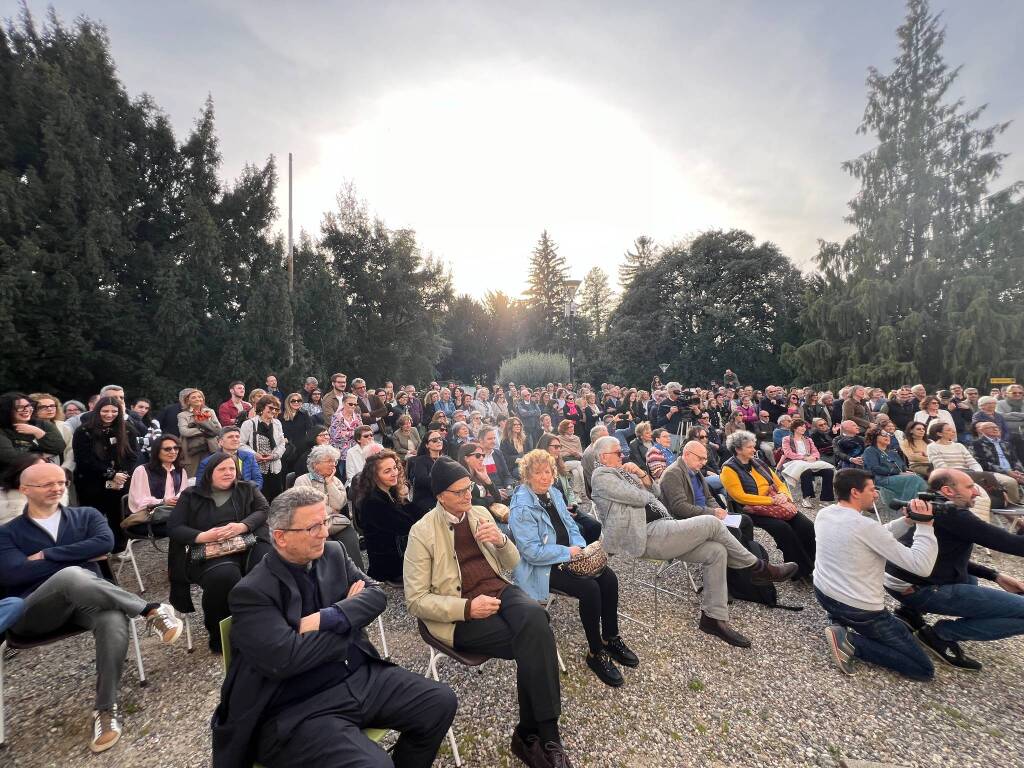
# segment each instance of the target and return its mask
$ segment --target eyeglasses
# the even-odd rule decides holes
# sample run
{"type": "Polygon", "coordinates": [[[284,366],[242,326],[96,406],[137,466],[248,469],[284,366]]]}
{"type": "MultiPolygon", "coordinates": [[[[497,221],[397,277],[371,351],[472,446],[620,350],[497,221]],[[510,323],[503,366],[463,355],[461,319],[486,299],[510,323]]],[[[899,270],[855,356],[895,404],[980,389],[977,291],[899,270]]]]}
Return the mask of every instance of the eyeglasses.
{"type": "Polygon", "coordinates": [[[273,406],[269,406],[264,409],[270,412],[275,413],[280,412],[280,408],[273,406]]]}
{"type": "Polygon", "coordinates": [[[345,400],[344,405],[350,406],[354,406],[356,405],[356,401],[346,401],[345,400]]]}
{"type": "Polygon", "coordinates": [[[55,489],[54,490],[67,488],[70,484],[70,482],[66,480],[61,481],[57,481],[41,484],[24,484],[25,487],[40,488],[47,490],[55,489]]]}
{"type": "Polygon", "coordinates": [[[430,438],[426,441],[427,443],[442,442],[442,438],[438,437],[433,437],[431,438],[430,438]]]}
{"type": "Polygon", "coordinates": [[[299,399],[293,399],[288,402],[291,404],[301,404],[303,400],[299,399]]]}
{"type": "Polygon", "coordinates": [[[48,403],[44,404],[40,403],[34,407],[38,410],[45,410],[56,409],[56,404],[52,403],[48,403]]]}
{"type": "Polygon", "coordinates": [[[448,489],[443,493],[449,493],[453,495],[460,496],[471,496],[472,487],[473,486],[469,485],[461,489],[448,489]]]}
{"type": "Polygon", "coordinates": [[[24,404],[16,405],[14,410],[21,411],[30,411],[34,410],[35,406],[30,403],[26,403],[24,404]]]}
{"type": "Polygon", "coordinates": [[[162,446],[160,450],[168,452],[176,452],[174,453],[180,452],[180,447],[171,445],[173,446],[162,446]]]}
{"type": "Polygon", "coordinates": [[[467,455],[478,459],[482,459],[485,455],[486,454],[479,452],[475,452],[477,453],[472,453],[467,455]]]}
{"type": "Polygon", "coordinates": [[[560,449],[561,447],[560,443],[549,443],[548,448],[551,449],[560,449]]]}
{"type": "Polygon", "coordinates": [[[323,529],[328,528],[333,525],[339,525],[344,522],[344,518],[339,515],[333,515],[321,521],[304,528],[295,528],[275,529],[284,532],[304,532],[312,537],[317,536],[323,529]]]}

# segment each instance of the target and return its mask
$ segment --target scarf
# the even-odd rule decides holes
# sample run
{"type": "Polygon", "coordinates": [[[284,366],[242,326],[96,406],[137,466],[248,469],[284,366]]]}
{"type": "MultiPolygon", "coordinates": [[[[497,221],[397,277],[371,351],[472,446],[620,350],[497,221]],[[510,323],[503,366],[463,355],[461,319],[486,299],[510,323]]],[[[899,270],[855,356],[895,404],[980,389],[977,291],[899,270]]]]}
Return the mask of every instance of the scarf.
{"type": "MultiPolygon", "coordinates": [[[[638,478],[624,469],[620,467],[613,469],[620,478],[629,484],[642,490],[650,492],[638,478]]],[[[644,505],[646,509],[653,512],[663,519],[672,519],[670,514],[662,502],[656,498],[644,505]]]]}

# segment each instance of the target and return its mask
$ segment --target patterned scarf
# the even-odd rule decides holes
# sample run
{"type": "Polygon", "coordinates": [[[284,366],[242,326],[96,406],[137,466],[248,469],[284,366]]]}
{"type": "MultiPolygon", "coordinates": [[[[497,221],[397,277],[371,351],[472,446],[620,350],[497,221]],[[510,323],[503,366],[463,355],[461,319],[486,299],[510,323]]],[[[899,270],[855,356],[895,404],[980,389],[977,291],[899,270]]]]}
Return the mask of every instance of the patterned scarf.
{"type": "MultiPolygon", "coordinates": [[[[670,514],[662,502],[655,497],[654,499],[645,505],[646,509],[656,514],[663,519],[672,519],[670,514]]],[[[621,467],[619,467],[614,470],[619,477],[626,482],[644,491],[649,491],[638,478],[621,467]]]]}

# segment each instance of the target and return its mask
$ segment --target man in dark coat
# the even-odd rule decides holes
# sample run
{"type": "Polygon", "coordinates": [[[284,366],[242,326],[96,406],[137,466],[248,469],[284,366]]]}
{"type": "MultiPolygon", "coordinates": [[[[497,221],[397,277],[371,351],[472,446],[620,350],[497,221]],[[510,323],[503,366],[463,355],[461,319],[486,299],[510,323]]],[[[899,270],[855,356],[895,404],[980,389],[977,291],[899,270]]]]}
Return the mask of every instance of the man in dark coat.
{"type": "Polygon", "coordinates": [[[324,496],[312,488],[292,488],[274,499],[269,518],[275,550],[235,586],[230,598],[233,622],[230,640],[232,658],[213,720],[213,768],[248,768],[255,760],[268,768],[323,765],[392,766],[429,768],[455,715],[458,701],[450,688],[382,660],[363,629],[384,611],[387,599],[382,589],[355,566],[341,544],[327,539],[330,522],[324,496]],[[390,757],[361,731],[368,727],[392,728],[401,734],[390,757]]]}

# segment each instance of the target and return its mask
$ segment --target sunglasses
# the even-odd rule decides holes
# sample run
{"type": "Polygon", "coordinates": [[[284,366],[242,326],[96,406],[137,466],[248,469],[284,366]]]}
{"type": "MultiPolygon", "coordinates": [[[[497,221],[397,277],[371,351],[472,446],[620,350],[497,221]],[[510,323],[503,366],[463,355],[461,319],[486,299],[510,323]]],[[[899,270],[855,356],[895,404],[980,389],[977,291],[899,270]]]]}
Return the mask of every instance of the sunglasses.
{"type": "Polygon", "coordinates": [[[468,455],[478,459],[482,459],[483,458],[485,454],[478,452],[469,454],[468,455]]]}
{"type": "Polygon", "coordinates": [[[173,452],[180,452],[180,448],[176,446],[163,446],[160,451],[173,452]]]}
{"type": "Polygon", "coordinates": [[[438,437],[433,437],[429,439],[425,442],[431,443],[438,442],[442,442],[442,438],[438,437]]]}

